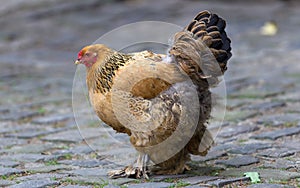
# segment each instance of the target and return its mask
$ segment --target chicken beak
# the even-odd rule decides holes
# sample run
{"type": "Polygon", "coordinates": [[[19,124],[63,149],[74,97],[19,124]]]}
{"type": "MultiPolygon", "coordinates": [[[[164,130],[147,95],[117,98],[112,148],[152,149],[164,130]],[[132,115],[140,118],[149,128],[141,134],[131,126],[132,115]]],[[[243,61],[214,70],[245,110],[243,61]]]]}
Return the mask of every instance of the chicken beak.
{"type": "Polygon", "coordinates": [[[81,63],[81,61],[77,59],[77,60],[74,61],[74,64],[77,65],[81,63]]]}

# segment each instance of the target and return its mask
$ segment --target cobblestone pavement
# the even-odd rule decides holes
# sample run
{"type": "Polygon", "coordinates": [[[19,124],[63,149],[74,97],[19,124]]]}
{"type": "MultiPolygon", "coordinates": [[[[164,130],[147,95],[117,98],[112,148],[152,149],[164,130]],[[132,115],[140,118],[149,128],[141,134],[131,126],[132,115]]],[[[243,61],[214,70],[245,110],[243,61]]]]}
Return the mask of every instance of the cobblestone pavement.
{"type": "MultiPolygon", "coordinates": [[[[26,1],[12,0],[1,3],[0,12],[0,67],[0,186],[17,188],[26,187],[66,187],[70,188],[89,187],[242,187],[256,188],[272,187],[300,187],[300,63],[300,4],[295,1],[287,2],[272,0],[246,2],[233,0],[228,2],[214,1],[209,2],[192,0],[184,1],[174,0],[161,2],[157,0],[151,1],[134,0],[126,1],[69,0],[63,1],[32,0],[26,1]],[[199,11],[205,9],[215,11],[228,20],[228,32],[232,39],[233,53],[225,78],[228,96],[226,117],[214,146],[206,157],[193,157],[192,170],[183,175],[173,176],[152,176],[149,181],[129,179],[108,179],[106,171],[118,167],[108,159],[127,157],[132,152],[132,148],[116,148],[109,140],[105,141],[104,132],[96,125],[87,121],[81,128],[81,134],[87,135],[84,141],[74,121],[72,109],[72,83],[76,67],[72,63],[78,50],[83,46],[91,43],[103,34],[121,25],[138,21],[151,20],[165,21],[183,26],[199,11]],[[275,36],[262,36],[259,28],[271,19],[277,22],[279,30],[275,36]],[[253,184],[249,178],[244,176],[244,172],[259,172],[261,183],[253,184]],[[86,143],[88,141],[98,147],[91,149],[86,143]],[[98,155],[99,151],[105,155],[98,155]]],[[[120,139],[127,138],[119,135],[120,139]]]]}

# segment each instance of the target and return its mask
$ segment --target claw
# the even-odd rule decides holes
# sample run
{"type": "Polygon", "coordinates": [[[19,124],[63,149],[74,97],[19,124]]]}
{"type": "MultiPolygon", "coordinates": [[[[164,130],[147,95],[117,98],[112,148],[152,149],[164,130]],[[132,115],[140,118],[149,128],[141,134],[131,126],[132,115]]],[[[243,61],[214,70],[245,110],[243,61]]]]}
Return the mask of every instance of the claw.
{"type": "Polygon", "coordinates": [[[149,179],[149,175],[148,177],[149,172],[146,168],[142,169],[138,168],[139,167],[128,166],[123,169],[119,170],[113,170],[109,172],[108,173],[109,177],[113,179],[120,178],[125,178],[123,177],[131,178],[142,179],[140,178],[149,179]]]}
{"type": "Polygon", "coordinates": [[[108,176],[113,179],[119,178],[126,177],[126,174],[124,169],[120,170],[113,170],[109,172],[108,171],[108,176]]]}
{"type": "Polygon", "coordinates": [[[184,166],[184,171],[191,171],[192,168],[186,164],[184,166]]]}
{"type": "Polygon", "coordinates": [[[123,177],[132,178],[141,179],[139,178],[149,179],[149,174],[150,172],[147,167],[149,160],[148,156],[144,154],[140,154],[137,160],[136,166],[127,166],[123,169],[119,170],[115,170],[108,172],[109,177],[113,179],[120,178],[125,178],[123,177]]]}

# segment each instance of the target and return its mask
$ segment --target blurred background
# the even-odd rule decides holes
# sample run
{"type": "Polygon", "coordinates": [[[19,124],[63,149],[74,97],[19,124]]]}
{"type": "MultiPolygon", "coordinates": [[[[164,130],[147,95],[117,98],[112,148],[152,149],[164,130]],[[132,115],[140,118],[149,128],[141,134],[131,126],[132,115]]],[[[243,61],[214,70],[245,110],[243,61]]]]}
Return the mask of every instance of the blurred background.
{"type": "MultiPolygon", "coordinates": [[[[122,25],[140,21],[152,20],[168,22],[184,26],[200,11],[206,9],[217,13],[226,19],[228,35],[232,38],[233,58],[226,77],[231,77],[231,72],[245,71],[249,67],[256,67],[255,73],[261,69],[260,65],[261,57],[266,61],[280,60],[277,57],[271,60],[265,56],[276,56],[292,58],[289,53],[299,57],[297,52],[292,52],[299,49],[299,5],[298,1],[262,0],[249,2],[234,0],[220,1],[216,0],[212,1],[190,0],[185,1],[175,0],[161,2],[157,0],[152,1],[140,0],[88,0],[84,1],[78,0],[12,0],[1,3],[0,14],[1,31],[0,36],[0,84],[1,94],[0,105],[10,105],[40,99],[36,97],[71,97],[72,78],[75,70],[73,62],[79,49],[84,46],[92,43],[102,35],[107,32],[122,25]],[[270,36],[262,36],[262,27],[270,21],[278,26],[278,32],[273,33],[272,24],[270,36]]],[[[264,74],[270,74],[275,67],[270,62],[270,65],[264,74]]],[[[247,76],[238,73],[233,76],[247,76]]]]}

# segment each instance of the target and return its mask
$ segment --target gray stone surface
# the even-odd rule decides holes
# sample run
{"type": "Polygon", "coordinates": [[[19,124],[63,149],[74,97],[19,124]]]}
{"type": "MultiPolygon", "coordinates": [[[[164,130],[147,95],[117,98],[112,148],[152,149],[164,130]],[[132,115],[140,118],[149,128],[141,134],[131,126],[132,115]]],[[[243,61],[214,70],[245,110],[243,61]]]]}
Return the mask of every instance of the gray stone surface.
{"type": "Polygon", "coordinates": [[[272,147],[270,144],[258,143],[252,143],[248,144],[244,144],[239,146],[236,146],[229,150],[230,153],[239,154],[251,154],[257,152],[259,150],[266,149],[272,147]]]}
{"type": "Polygon", "coordinates": [[[285,147],[291,149],[292,151],[295,150],[298,152],[300,151],[300,145],[298,144],[299,143],[293,140],[289,141],[291,142],[285,143],[287,142],[283,143],[282,142],[282,147],[285,147]]]}
{"type": "Polygon", "coordinates": [[[286,180],[295,179],[300,177],[300,173],[298,172],[293,172],[276,169],[258,169],[257,172],[259,172],[261,177],[267,179],[275,179],[286,180]]]}
{"type": "Polygon", "coordinates": [[[201,163],[196,163],[196,166],[192,165],[191,164],[192,170],[185,172],[191,176],[216,176],[220,173],[219,172],[224,170],[224,168],[223,166],[212,164],[216,161],[212,161],[209,166],[201,163]]]}
{"type": "Polygon", "coordinates": [[[88,139],[95,138],[101,136],[99,129],[91,128],[87,128],[85,129],[84,129],[79,132],[79,130],[70,130],[61,132],[54,134],[49,135],[42,138],[42,139],[46,141],[59,142],[74,142],[74,143],[83,141],[84,139],[88,139]]]}
{"type": "Polygon", "coordinates": [[[221,145],[217,145],[213,147],[211,151],[226,151],[226,152],[233,148],[237,147],[237,145],[235,144],[219,144],[221,145]]]}
{"type": "Polygon", "coordinates": [[[246,133],[252,132],[258,130],[259,128],[258,126],[252,125],[242,124],[244,125],[235,126],[237,125],[231,126],[227,126],[221,130],[221,132],[217,135],[219,136],[227,138],[228,137],[233,137],[233,136],[241,134],[246,133]]]}
{"type": "Polygon", "coordinates": [[[240,99],[228,98],[227,101],[227,105],[226,107],[230,109],[234,109],[245,106],[246,105],[251,104],[251,100],[247,99],[240,99]]]}
{"type": "Polygon", "coordinates": [[[47,171],[49,172],[41,173],[36,173],[30,174],[25,176],[17,177],[13,180],[18,181],[23,181],[34,180],[45,179],[50,178],[50,180],[58,180],[66,177],[69,175],[58,173],[52,172],[54,173],[48,173],[52,171],[47,171]]]}
{"type": "Polygon", "coordinates": [[[242,110],[244,111],[230,111],[226,112],[225,119],[227,121],[234,121],[236,122],[248,119],[249,118],[251,118],[259,114],[258,112],[254,111],[246,110],[242,110]]]}
{"type": "Polygon", "coordinates": [[[189,186],[184,187],[187,188],[207,188],[207,185],[199,186],[201,185],[191,185],[189,186]]]}
{"type": "MultiPolygon", "coordinates": [[[[92,186],[88,186],[74,185],[67,185],[65,186],[60,186],[60,188],[92,188],[92,186]]],[[[109,187],[104,186],[104,188],[113,188],[115,187],[111,187],[107,186],[109,187]]],[[[120,187],[118,186],[116,186],[116,188],[120,187]]]]}
{"type": "MultiPolygon", "coordinates": [[[[1,2],[0,11],[0,66],[0,186],[33,187],[101,187],[108,184],[112,186],[159,186],[171,182],[174,187],[184,185],[184,180],[194,184],[186,187],[206,187],[212,185],[230,187],[252,187],[251,182],[242,177],[245,172],[259,172],[262,183],[260,187],[289,185],[299,188],[300,140],[298,128],[300,117],[300,68],[299,64],[300,54],[300,10],[300,4],[297,0],[282,1],[260,0],[248,1],[200,1],[118,0],[106,1],[90,0],[38,0],[12,0],[1,2]],[[149,181],[129,179],[109,179],[106,172],[112,169],[121,169],[123,164],[131,164],[136,158],[136,152],[130,144],[128,135],[116,133],[98,120],[89,105],[85,106],[78,96],[84,96],[84,103],[89,100],[85,98],[84,87],[84,72],[79,68],[74,66],[73,61],[82,47],[92,43],[101,36],[120,26],[140,21],[153,20],[176,24],[183,27],[194,17],[197,12],[205,9],[217,13],[227,20],[227,33],[232,42],[233,57],[229,61],[227,70],[221,82],[227,93],[226,117],[222,123],[223,113],[215,113],[209,128],[213,134],[215,142],[207,156],[192,156],[192,161],[188,163],[192,169],[184,174],[151,176],[149,181]],[[278,33],[272,36],[263,36],[260,30],[265,23],[274,19],[278,27],[278,33]],[[76,70],[76,77],[82,76],[82,92],[72,96],[72,86],[76,70]],[[81,112],[73,119],[73,110],[81,112]],[[78,108],[72,109],[72,104],[79,103],[78,108]],[[248,164],[258,159],[259,163],[248,164]],[[227,168],[228,162],[235,165],[227,168]],[[210,177],[215,180],[204,181],[210,177]]],[[[117,36],[103,42],[107,45],[119,49],[129,45],[124,39],[129,39],[132,34],[119,32],[117,36]]],[[[154,36],[161,37],[164,31],[154,36]]],[[[149,49],[146,45],[138,49],[149,49]]],[[[157,28],[152,28],[151,34],[155,32],[157,28]]],[[[148,32],[139,32],[143,34],[148,36],[148,32]]],[[[164,37],[165,42],[168,43],[168,37],[164,37]]],[[[220,107],[215,105],[213,111],[220,107]]],[[[215,88],[214,92],[223,88],[215,88]]],[[[138,38],[134,33],[133,38],[138,38]]],[[[160,53],[167,52],[156,50],[160,53]]]]}
{"type": "Polygon", "coordinates": [[[27,167],[28,171],[30,171],[34,173],[49,173],[59,171],[63,172],[65,170],[69,171],[73,169],[73,167],[72,166],[60,165],[50,164],[52,165],[42,165],[38,164],[37,166],[31,166],[27,167]]]}
{"type": "Polygon", "coordinates": [[[128,185],[128,188],[159,188],[157,187],[163,188],[167,188],[175,184],[163,182],[149,182],[147,183],[132,184],[128,185]]]}
{"type": "Polygon", "coordinates": [[[53,144],[49,143],[42,143],[37,144],[34,144],[18,146],[18,145],[5,150],[5,152],[10,153],[41,153],[50,149],[57,147],[53,144]]]}
{"type": "Polygon", "coordinates": [[[194,177],[189,177],[181,179],[181,180],[190,184],[193,185],[201,183],[205,183],[209,181],[214,181],[212,180],[220,179],[220,177],[216,176],[192,176],[194,177]]]}
{"type": "Polygon", "coordinates": [[[274,87],[266,87],[258,86],[254,91],[252,86],[255,84],[257,84],[257,80],[250,76],[240,75],[238,75],[242,78],[236,80],[234,84],[235,88],[236,86],[237,91],[233,92],[231,91],[229,92],[230,96],[235,97],[233,98],[252,99],[258,99],[270,97],[279,95],[284,93],[282,89],[274,87]],[[251,86],[249,87],[247,89],[247,86],[251,86]]]}
{"type": "Polygon", "coordinates": [[[57,181],[53,181],[49,179],[40,179],[38,180],[33,180],[22,182],[18,184],[11,186],[13,188],[29,188],[27,187],[36,188],[41,188],[49,186],[55,186],[59,184],[59,182],[57,181]]]}
{"type": "MultiPolygon", "coordinates": [[[[280,96],[278,96],[278,99],[286,101],[295,102],[299,102],[300,100],[299,93],[296,91],[292,92],[290,92],[280,96]]],[[[299,112],[296,108],[295,110],[299,112]]]]}
{"type": "Polygon", "coordinates": [[[6,180],[0,180],[0,185],[1,187],[5,187],[15,184],[15,182],[14,181],[6,180]]]}
{"type": "Polygon", "coordinates": [[[109,185],[104,186],[104,188],[119,188],[120,186],[115,185],[111,184],[107,184],[109,185]]]}
{"type": "Polygon", "coordinates": [[[241,109],[254,110],[261,110],[259,111],[269,110],[274,108],[283,107],[285,104],[285,102],[265,102],[263,103],[250,105],[246,107],[245,107],[241,109]]]}
{"type": "Polygon", "coordinates": [[[151,176],[151,180],[156,181],[163,181],[167,179],[175,179],[184,178],[192,176],[191,174],[177,174],[175,175],[155,175],[151,176]]]}
{"type": "Polygon", "coordinates": [[[86,154],[88,154],[94,151],[92,148],[86,145],[80,145],[73,147],[66,150],[65,149],[59,150],[53,153],[56,154],[71,154],[76,155],[83,154],[81,155],[86,154]]]}
{"type": "Polygon", "coordinates": [[[0,176],[8,176],[14,174],[19,174],[24,172],[24,171],[14,168],[4,167],[0,167],[0,176]]]}
{"type": "Polygon", "coordinates": [[[33,153],[21,153],[17,154],[11,155],[5,157],[5,159],[10,159],[15,161],[26,162],[37,162],[53,160],[58,158],[61,156],[55,155],[45,155],[33,153]]]}
{"type": "Polygon", "coordinates": [[[203,157],[201,156],[193,156],[191,157],[193,161],[207,161],[217,159],[222,157],[227,156],[227,152],[226,151],[218,150],[211,150],[207,155],[203,157]]]}
{"type": "Polygon", "coordinates": [[[266,168],[280,169],[291,170],[289,171],[294,170],[299,170],[297,169],[297,165],[294,161],[282,159],[277,159],[273,161],[265,161],[263,165],[266,168]]]}
{"type": "Polygon", "coordinates": [[[252,138],[259,139],[268,139],[275,140],[279,138],[293,135],[298,134],[300,133],[300,126],[298,126],[296,127],[286,128],[278,130],[273,131],[265,132],[252,136],[252,138]]]}
{"type": "Polygon", "coordinates": [[[91,160],[67,160],[59,161],[59,163],[64,164],[75,166],[83,167],[84,168],[88,168],[99,167],[105,165],[109,164],[108,163],[107,161],[93,159],[91,160]]]}
{"type": "Polygon", "coordinates": [[[62,180],[62,181],[73,182],[79,182],[83,184],[89,184],[93,185],[98,184],[103,185],[108,183],[106,182],[109,182],[113,184],[118,184],[120,185],[125,184],[136,181],[135,179],[124,178],[118,179],[108,180],[108,178],[103,176],[76,176],[74,177],[67,177],[62,180]]]}
{"type": "Polygon", "coordinates": [[[74,116],[72,115],[74,114],[67,114],[63,115],[57,114],[53,114],[55,115],[48,115],[44,117],[39,117],[32,120],[33,123],[42,124],[52,124],[67,120],[68,119],[74,116]]]}
{"type": "Polygon", "coordinates": [[[0,109],[0,113],[8,113],[10,111],[10,107],[1,106],[0,109]]]}
{"type": "Polygon", "coordinates": [[[65,128],[56,128],[49,127],[45,128],[33,128],[20,131],[21,132],[7,134],[4,136],[9,137],[14,137],[18,138],[27,139],[41,136],[46,135],[47,135],[58,132],[62,130],[65,130],[65,128]]]}
{"type": "Polygon", "coordinates": [[[38,115],[38,112],[34,111],[13,111],[5,114],[1,114],[0,117],[1,120],[14,120],[12,121],[20,120],[26,118],[30,118],[34,116],[38,115]]]}
{"type": "Polygon", "coordinates": [[[240,177],[242,178],[237,178],[221,179],[209,182],[207,183],[210,185],[216,186],[219,187],[224,187],[226,185],[236,182],[242,182],[251,180],[247,177],[240,177]]]}
{"type": "Polygon", "coordinates": [[[285,185],[279,184],[273,184],[263,183],[259,183],[261,184],[256,184],[250,185],[246,188],[294,188],[294,186],[285,185]]]}
{"type": "Polygon", "coordinates": [[[7,167],[12,167],[13,168],[19,165],[21,163],[7,159],[5,160],[6,159],[2,159],[0,162],[0,166],[7,167]]]}
{"type": "Polygon", "coordinates": [[[292,172],[284,170],[276,169],[268,169],[258,168],[251,166],[245,166],[247,167],[236,168],[232,168],[227,170],[220,173],[220,176],[231,177],[239,177],[243,176],[245,172],[258,172],[259,174],[261,179],[265,179],[271,181],[271,180],[286,181],[293,179],[299,178],[300,177],[300,173],[298,172],[292,172]]]}
{"type": "Polygon", "coordinates": [[[108,169],[98,168],[80,168],[82,169],[71,170],[73,171],[68,171],[67,173],[72,175],[85,176],[85,177],[90,176],[107,176],[108,171],[109,171],[108,169]]]}
{"type": "Polygon", "coordinates": [[[26,144],[26,140],[14,138],[0,138],[0,149],[5,149],[11,147],[11,146],[20,145],[26,144]]]}
{"type": "Polygon", "coordinates": [[[246,156],[236,157],[226,160],[218,160],[217,159],[216,164],[223,164],[227,166],[230,166],[237,167],[251,165],[251,164],[258,163],[259,161],[259,159],[254,157],[245,155],[246,156]]]}
{"type": "Polygon", "coordinates": [[[25,127],[27,126],[19,126],[18,124],[10,122],[1,122],[0,125],[0,134],[4,134],[6,133],[19,131],[27,128],[25,127]]]}
{"type": "Polygon", "coordinates": [[[287,157],[295,154],[296,152],[296,150],[293,150],[289,148],[271,148],[273,149],[268,149],[258,153],[259,156],[262,156],[274,158],[278,158],[287,157]]]}
{"type": "Polygon", "coordinates": [[[300,121],[300,117],[299,114],[295,113],[286,113],[284,114],[278,114],[266,115],[260,118],[259,119],[257,122],[262,124],[266,124],[270,126],[279,126],[285,124],[293,123],[298,122],[300,121]]]}

